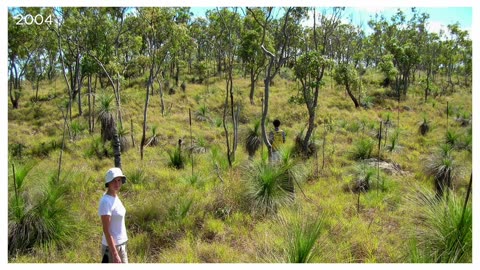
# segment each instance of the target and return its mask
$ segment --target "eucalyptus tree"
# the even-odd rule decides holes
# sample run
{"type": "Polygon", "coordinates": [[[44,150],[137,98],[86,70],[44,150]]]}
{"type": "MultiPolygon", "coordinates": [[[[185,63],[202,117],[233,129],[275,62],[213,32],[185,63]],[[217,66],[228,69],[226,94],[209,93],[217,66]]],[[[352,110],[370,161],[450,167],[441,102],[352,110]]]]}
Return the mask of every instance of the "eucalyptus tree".
{"type": "Polygon", "coordinates": [[[353,93],[353,88],[359,88],[360,80],[359,76],[357,71],[352,64],[345,63],[341,63],[335,67],[333,77],[337,84],[344,85],[347,92],[349,96],[353,102],[356,108],[360,108],[360,103],[353,93]]]}
{"type": "Polygon", "coordinates": [[[154,7],[148,8],[137,8],[139,23],[143,30],[143,39],[144,53],[148,60],[148,79],[146,85],[146,93],[144,110],[143,115],[143,129],[140,149],[142,161],[145,152],[143,151],[146,141],[147,115],[149,102],[150,92],[156,78],[159,74],[167,57],[179,50],[180,45],[186,40],[187,34],[187,30],[185,26],[176,24],[174,20],[175,13],[173,9],[169,8],[154,7]]]}
{"type": "Polygon", "coordinates": [[[262,29],[261,48],[268,60],[265,76],[264,85],[265,85],[264,92],[261,123],[262,137],[264,144],[267,146],[269,159],[271,158],[272,150],[272,146],[268,139],[265,124],[268,113],[269,106],[270,86],[273,79],[287,60],[286,51],[291,37],[290,33],[286,30],[291,18],[292,7],[283,8],[284,10],[284,15],[280,18],[279,22],[275,28],[271,29],[274,11],[274,7],[265,7],[267,8],[257,9],[247,8],[248,12],[252,15],[256,22],[262,29]],[[267,29],[273,37],[274,35],[279,33],[283,33],[283,37],[281,42],[277,42],[272,50],[267,47],[267,29]],[[259,9],[265,16],[256,16],[259,9]]]}
{"type": "Polygon", "coordinates": [[[23,86],[22,85],[22,81],[25,77],[28,68],[35,57],[40,55],[39,50],[41,49],[42,43],[37,40],[37,34],[42,26],[39,26],[35,24],[27,25],[17,25],[18,19],[14,18],[16,15],[37,14],[41,12],[40,8],[13,8],[8,10],[8,59],[9,81],[8,88],[10,100],[12,104],[13,109],[17,109],[19,106],[19,101],[22,95],[23,86]]]}
{"type": "Polygon", "coordinates": [[[207,36],[210,50],[208,53],[207,58],[209,60],[213,58],[213,60],[215,63],[213,73],[216,76],[221,76],[225,66],[225,61],[223,53],[222,35],[224,30],[222,24],[216,22],[218,16],[216,15],[217,11],[215,10],[209,10],[205,13],[208,20],[207,36]]]}
{"type": "MultiPolygon", "coordinates": [[[[267,59],[261,48],[261,43],[262,29],[255,21],[251,13],[247,13],[244,18],[243,29],[241,36],[241,43],[239,51],[239,55],[244,62],[250,74],[250,92],[249,96],[250,102],[254,106],[254,94],[256,83],[261,72],[265,67],[267,59]]],[[[260,20],[264,20],[264,14],[259,10],[252,10],[258,14],[256,15],[260,20]]],[[[271,41],[267,37],[266,42],[267,49],[272,50],[271,41]]]]}
{"type": "Polygon", "coordinates": [[[67,87],[69,102],[68,112],[71,120],[72,116],[72,104],[77,97],[79,115],[82,115],[81,92],[82,82],[81,65],[83,58],[87,53],[89,28],[89,18],[92,16],[93,10],[88,8],[64,7],[62,8],[56,8],[54,13],[57,18],[56,22],[50,29],[54,31],[57,36],[57,40],[62,67],[62,71],[67,87]]]}
{"type": "Polygon", "coordinates": [[[352,100],[356,108],[360,107],[361,93],[361,79],[357,68],[361,69],[361,73],[363,67],[360,61],[363,56],[362,48],[364,39],[363,35],[363,31],[350,24],[340,24],[337,28],[333,36],[333,44],[332,49],[334,48],[336,66],[334,70],[333,79],[339,84],[344,86],[349,96],[352,100]],[[358,96],[355,96],[353,90],[358,89],[358,96]]]}
{"type": "Polygon", "coordinates": [[[468,37],[468,32],[461,29],[458,23],[457,23],[446,26],[448,27],[448,33],[444,33],[442,36],[443,39],[441,49],[441,63],[443,67],[444,73],[447,77],[447,85],[450,90],[453,91],[454,85],[452,78],[454,74],[460,67],[464,67],[466,72],[467,76],[471,76],[471,53],[472,51],[471,42],[468,37]]]}
{"type": "MultiPolygon", "coordinates": [[[[395,77],[394,87],[399,98],[401,95],[406,96],[413,71],[420,62],[419,41],[419,32],[425,31],[425,23],[428,17],[423,15],[417,15],[407,22],[405,13],[399,9],[396,14],[391,17],[390,23],[383,17],[376,21],[371,20],[369,24],[374,30],[380,41],[384,43],[384,47],[379,48],[380,53],[379,55],[380,59],[382,55],[391,54],[393,57],[392,61],[398,72],[395,77]]],[[[416,14],[416,9],[411,10],[416,14]]]]}
{"type": "Polygon", "coordinates": [[[189,26],[189,31],[190,35],[193,40],[193,44],[195,48],[193,63],[193,72],[195,76],[199,76],[199,81],[203,81],[205,77],[206,71],[206,62],[209,52],[211,46],[207,31],[208,31],[208,22],[206,18],[200,17],[195,17],[189,26]]]}
{"type": "MultiPolygon", "coordinates": [[[[194,43],[189,40],[188,42],[184,42],[179,51],[172,55],[171,68],[171,77],[173,77],[175,81],[175,86],[178,87],[179,83],[180,72],[181,66],[184,66],[186,62],[191,62],[190,60],[192,52],[194,49],[194,43]]],[[[189,30],[188,25],[192,15],[194,14],[190,12],[190,7],[178,7],[174,9],[176,14],[175,15],[174,20],[176,24],[181,25],[189,30]]]]}
{"type": "Polygon", "coordinates": [[[48,63],[44,53],[43,49],[39,48],[34,52],[32,54],[31,60],[26,67],[25,79],[31,82],[32,88],[35,92],[35,101],[39,100],[38,99],[39,85],[41,80],[43,80],[46,76],[48,63]]]}
{"type": "Polygon", "coordinates": [[[225,133],[227,152],[227,156],[230,167],[235,159],[235,154],[238,143],[238,122],[240,106],[235,100],[233,76],[234,66],[240,45],[242,21],[238,12],[237,8],[230,9],[226,8],[222,8],[208,13],[211,29],[223,29],[217,36],[217,43],[220,47],[218,49],[221,55],[222,60],[225,64],[225,79],[226,83],[225,98],[223,116],[223,125],[225,133]],[[233,131],[231,140],[230,137],[227,122],[227,113],[230,108],[230,114],[232,127],[233,131]]]}
{"type": "Polygon", "coordinates": [[[320,87],[324,84],[323,79],[326,68],[332,64],[332,52],[331,39],[341,22],[341,16],[344,8],[333,8],[329,13],[325,9],[320,15],[319,22],[320,24],[317,29],[316,8],[312,9],[314,15],[312,37],[312,48],[301,56],[295,66],[295,74],[301,83],[301,90],[309,115],[307,131],[303,140],[302,145],[304,153],[308,154],[309,143],[315,127],[315,119],[320,87]]]}
{"type": "Polygon", "coordinates": [[[434,33],[428,33],[426,41],[423,54],[422,52],[421,61],[424,69],[426,73],[426,79],[425,77],[426,86],[424,90],[424,101],[426,104],[429,93],[430,95],[432,83],[438,70],[440,63],[438,55],[440,54],[441,46],[441,42],[438,34],[434,33]]]}

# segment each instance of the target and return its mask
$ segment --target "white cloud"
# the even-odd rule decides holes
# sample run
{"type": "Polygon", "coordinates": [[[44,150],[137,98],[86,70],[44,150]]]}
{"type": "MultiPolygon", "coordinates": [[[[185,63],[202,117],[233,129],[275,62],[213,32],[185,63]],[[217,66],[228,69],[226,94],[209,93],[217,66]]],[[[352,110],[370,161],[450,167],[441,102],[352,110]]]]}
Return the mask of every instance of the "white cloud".
{"type": "MultiPolygon", "coordinates": [[[[427,29],[430,32],[439,34],[442,29],[447,36],[449,35],[449,33],[448,26],[438,21],[430,21],[432,22],[428,22],[427,29]]],[[[471,40],[472,37],[472,28],[470,27],[468,28],[462,28],[463,31],[467,31],[471,40]]]]}
{"type": "Polygon", "coordinates": [[[440,22],[436,21],[432,21],[428,23],[427,29],[429,32],[438,33],[442,30],[445,32],[449,31],[448,30],[447,26],[444,24],[440,22]]]}
{"type": "Polygon", "coordinates": [[[361,6],[363,7],[359,7],[355,8],[358,9],[360,11],[365,11],[365,12],[374,14],[376,13],[380,13],[385,10],[390,8],[386,7],[372,6],[361,6]]]}

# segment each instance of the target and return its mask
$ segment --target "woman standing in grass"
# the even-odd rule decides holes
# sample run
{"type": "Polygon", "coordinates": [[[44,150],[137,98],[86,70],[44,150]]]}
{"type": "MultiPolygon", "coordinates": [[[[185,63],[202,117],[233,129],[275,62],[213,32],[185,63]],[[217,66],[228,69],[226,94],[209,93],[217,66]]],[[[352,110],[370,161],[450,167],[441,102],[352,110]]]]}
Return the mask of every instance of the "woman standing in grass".
{"type": "Polygon", "coordinates": [[[123,173],[120,168],[112,168],[107,171],[105,179],[106,192],[100,200],[99,210],[99,214],[101,218],[103,228],[102,245],[102,262],[109,263],[128,263],[127,252],[126,248],[127,236],[125,224],[125,216],[126,210],[119,198],[118,193],[121,187],[126,181],[126,177],[123,173]]]}

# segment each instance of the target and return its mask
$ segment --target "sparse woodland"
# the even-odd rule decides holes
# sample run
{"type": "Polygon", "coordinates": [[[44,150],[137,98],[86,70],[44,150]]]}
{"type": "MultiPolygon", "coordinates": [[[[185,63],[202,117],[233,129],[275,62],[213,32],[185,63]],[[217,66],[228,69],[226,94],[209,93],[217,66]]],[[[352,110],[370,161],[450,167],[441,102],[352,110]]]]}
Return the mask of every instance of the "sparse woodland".
{"type": "Polygon", "coordinates": [[[100,263],[101,223],[97,213],[99,200],[104,192],[104,173],[112,166],[120,166],[128,178],[119,195],[127,210],[128,251],[130,263],[399,263],[403,262],[456,263],[472,262],[472,40],[456,23],[440,34],[427,32],[429,16],[414,9],[408,15],[399,10],[392,18],[376,15],[365,22],[371,34],[348,22],[343,8],[278,7],[274,8],[220,8],[209,10],[204,17],[193,17],[188,8],[9,8],[8,23],[8,262],[15,263],[100,263]],[[279,164],[270,162],[271,145],[267,139],[274,119],[280,119],[286,135],[279,164]],[[41,14],[52,21],[40,24],[16,25],[17,14],[41,14]],[[300,23],[308,17],[313,18],[311,26],[300,23]]]}

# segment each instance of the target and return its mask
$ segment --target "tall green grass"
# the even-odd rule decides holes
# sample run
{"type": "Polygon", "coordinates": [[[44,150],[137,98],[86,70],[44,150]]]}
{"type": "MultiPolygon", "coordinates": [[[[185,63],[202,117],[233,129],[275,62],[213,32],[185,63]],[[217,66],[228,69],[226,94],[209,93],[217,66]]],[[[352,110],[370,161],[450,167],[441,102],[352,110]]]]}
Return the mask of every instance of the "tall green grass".
{"type": "Polygon", "coordinates": [[[416,221],[421,223],[416,228],[415,234],[409,246],[409,261],[419,263],[472,263],[472,206],[468,204],[464,210],[464,201],[457,195],[444,196],[440,199],[436,198],[432,192],[428,191],[423,191],[417,200],[421,207],[416,221]]]}
{"type": "Polygon", "coordinates": [[[292,214],[289,214],[285,211],[283,211],[279,216],[279,222],[280,226],[284,232],[285,241],[283,251],[283,262],[292,263],[312,263],[319,259],[321,248],[320,238],[325,229],[324,217],[320,215],[320,216],[309,215],[301,212],[296,212],[292,214]]]}

